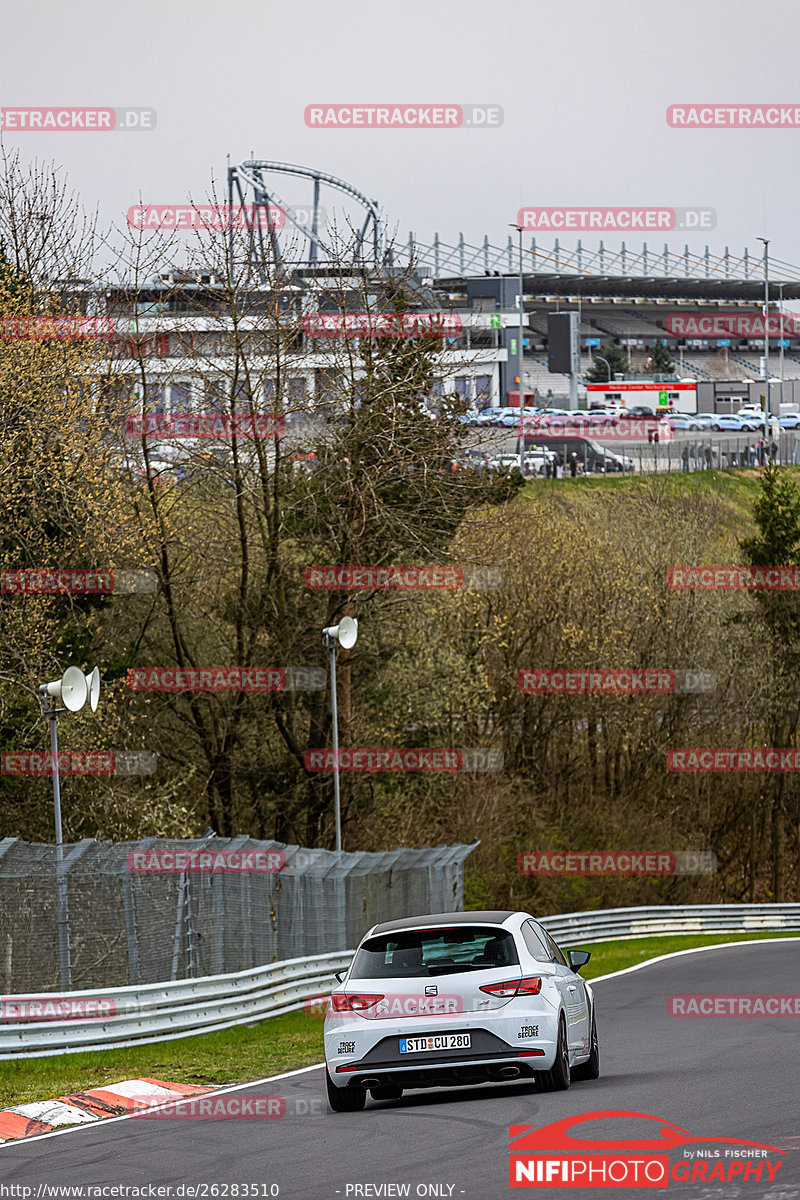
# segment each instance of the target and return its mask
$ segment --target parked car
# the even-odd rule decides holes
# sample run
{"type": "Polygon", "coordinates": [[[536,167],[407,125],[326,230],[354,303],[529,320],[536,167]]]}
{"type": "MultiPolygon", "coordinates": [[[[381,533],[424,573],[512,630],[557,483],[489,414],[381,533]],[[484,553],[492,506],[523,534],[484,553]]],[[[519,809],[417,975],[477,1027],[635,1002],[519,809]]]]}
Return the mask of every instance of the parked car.
{"type": "MultiPolygon", "coordinates": [[[[697,431],[703,428],[702,424],[696,420],[696,418],[687,414],[682,414],[672,413],[666,418],[672,431],[697,431]]],[[[717,428],[717,426],[712,426],[712,428],[717,428]]]]}
{"type": "Polygon", "coordinates": [[[592,438],[572,435],[567,431],[563,436],[557,433],[547,435],[537,434],[533,437],[525,439],[526,448],[539,449],[545,447],[563,456],[568,464],[572,451],[576,453],[579,462],[583,464],[586,473],[611,473],[624,470],[626,474],[635,471],[635,464],[632,458],[604,447],[592,438]]]}
{"type": "Polygon", "coordinates": [[[491,469],[497,469],[510,471],[519,468],[519,454],[513,453],[502,453],[490,456],[487,461],[487,466],[491,469]]]}
{"type": "Polygon", "coordinates": [[[532,453],[526,451],[524,458],[526,473],[530,475],[534,475],[545,476],[547,463],[550,463],[551,467],[557,458],[557,454],[553,451],[540,450],[532,453]]]}
{"type": "Polygon", "coordinates": [[[713,428],[713,424],[717,414],[703,413],[694,413],[696,414],[691,414],[694,420],[700,424],[702,428],[713,428]]]}
{"type": "Polygon", "coordinates": [[[508,406],[500,406],[483,410],[478,416],[476,421],[479,426],[488,425],[503,424],[506,418],[511,417],[511,423],[519,419],[519,410],[508,406]]]}
{"type": "Polygon", "coordinates": [[[745,404],[737,410],[736,415],[754,419],[759,423],[763,423],[763,411],[759,405],[751,404],[745,404]]]}
{"type": "Polygon", "coordinates": [[[594,473],[600,473],[612,471],[631,473],[635,470],[635,465],[634,460],[630,457],[615,451],[611,451],[606,446],[605,451],[605,466],[601,457],[598,457],[594,467],[594,473]]]}
{"type": "Polygon", "coordinates": [[[755,423],[753,419],[737,414],[727,413],[729,414],[715,414],[715,419],[711,426],[711,430],[720,431],[753,432],[760,426],[755,423]]]}
{"type": "Polygon", "coordinates": [[[347,971],[338,973],[324,1021],[325,1070],[328,1102],[334,1112],[358,1112],[364,1108],[368,1092],[377,1101],[397,1100],[408,1089],[500,1082],[514,1078],[536,1081],[542,1092],[565,1091],[573,1079],[593,1080],[601,1074],[593,988],[577,973],[589,959],[589,951],[571,949],[563,953],[548,932],[526,911],[461,911],[387,921],[373,926],[362,940],[347,971]]]}
{"type": "Polygon", "coordinates": [[[570,426],[576,427],[590,425],[601,427],[617,420],[600,414],[588,413],[583,410],[547,410],[531,422],[531,427],[534,431],[538,428],[546,430],[563,428],[567,430],[570,426]]]}
{"type": "Polygon", "coordinates": [[[609,406],[597,405],[591,405],[586,414],[592,417],[604,417],[618,419],[620,415],[626,415],[626,410],[609,406]]]}
{"type": "Polygon", "coordinates": [[[780,427],[784,429],[800,429],[800,413],[788,413],[779,417],[778,420],[780,427]]]}
{"type": "Polygon", "coordinates": [[[646,406],[633,406],[632,408],[623,410],[620,415],[631,419],[659,421],[665,415],[665,411],[657,412],[646,406]]]}

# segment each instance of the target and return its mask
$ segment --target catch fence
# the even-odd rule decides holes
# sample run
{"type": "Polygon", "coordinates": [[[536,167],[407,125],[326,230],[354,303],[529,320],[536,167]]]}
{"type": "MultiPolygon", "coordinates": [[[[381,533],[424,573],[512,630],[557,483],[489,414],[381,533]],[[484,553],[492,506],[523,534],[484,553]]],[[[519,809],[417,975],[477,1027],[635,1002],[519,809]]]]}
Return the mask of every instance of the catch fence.
{"type": "Polygon", "coordinates": [[[412,915],[463,909],[463,864],[475,844],[398,849],[382,853],[340,853],[242,837],[216,838],[188,840],[145,839],[139,842],[113,843],[88,839],[64,847],[63,875],[69,945],[70,972],[68,982],[61,974],[58,925],[60,912],[56,853],[54,845],[27,843],[11,837],[0,842],[0,993],[22,993],[129,986],[239,972],[277,962],[343,950],[356,945],[371,923],[412,915]],[[134,852],[159,848],[186,851],[276,851],[286,858],[281,870],[240,869],[223,871],[195,869],[138,869],[153,858],[130,858],[134,852]]]}
{"type": "Polygon", "coordinates": [[[792,431],[782,431],[775,440],[752,434],[725,436],[710,432],[685,438],[675,438],[665,442],[645,442],[604,441],[600,432],[593,437],[550,436],[537,439],[535,434],[526,435],[526,453],[532,453],[534,446],[546,448],[558,455],[558,475],[569,476],[573,452],[578,475],[654,474],[739,469],[765,466],[771,461],[780,465],[800,465],[800,438],[792,431]]]}

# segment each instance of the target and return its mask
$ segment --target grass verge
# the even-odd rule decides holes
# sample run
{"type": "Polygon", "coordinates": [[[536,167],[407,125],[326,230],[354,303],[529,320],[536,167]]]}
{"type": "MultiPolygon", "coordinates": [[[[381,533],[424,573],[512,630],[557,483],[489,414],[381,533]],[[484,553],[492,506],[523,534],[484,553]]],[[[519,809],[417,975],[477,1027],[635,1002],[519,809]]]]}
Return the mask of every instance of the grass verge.
{"type": "MultiPolygon", "coordinates": [[[[147,1077],[206,1086],[221,1086],[261,1078],[322,1060],[322,1020],[301,1011],[262,1021],[258,1025],[138,1047],[0,1062],[0,1108],[54,1097],[131,1078],[147,1077]]],[[[680,935],[584,944],[593,956],[582,973],[588,980],[669,952],[699,946],[777,937],[783,934],[736,934],[680,935]]]]}

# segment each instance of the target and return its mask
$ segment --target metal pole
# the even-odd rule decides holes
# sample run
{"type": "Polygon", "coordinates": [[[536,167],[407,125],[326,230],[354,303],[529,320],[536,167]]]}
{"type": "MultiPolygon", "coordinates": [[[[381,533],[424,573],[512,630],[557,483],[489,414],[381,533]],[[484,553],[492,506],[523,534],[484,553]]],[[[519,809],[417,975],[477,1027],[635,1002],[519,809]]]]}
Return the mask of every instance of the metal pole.
{"type": "Polygon", "coordinates": [[[592,356],[596,358],[600,361],[604,362],[607,368],[608,374],[608,382],[611,383],[612,381],[612,373],[610,364],[607,359],[597,354],[595,354],[592,356]]]}
{"type": "Polygon", "coordinates": [[[69,933],[68,895],[63,868],[63,846],[57,725],[55,703],[49,713],[51,750],[53,765],[53,784],[56,844],[57,913],[60,979],[62,989],[69,990],[71,986],[71,971],[69,933]]]}
{"type": "Polygon", "coordinates": [[[783,311],[783,283],[779,283],[779,320],[780,342],[780,372],[781,388],[779,404],[783,402],[784,364],[784,334],[783,311]]]}
{"type": "Polygon", "coordinates": [[[523,327],[524,303],[523,252],[523,229],[518,226],[519,238],[519,294],[518,298],[519,314],[518,370],[519,378],[520,432],[519,441],[519,465],[520,473],[524,476],[524,385],[523,362],[523,327]]]}
{"type": "Polygon", "coordinates": [[[336,679],[336,644],[335,639],[329,637],[330,656],[332,711],[333,735],[334,768],[335,821],[336,829],[336,850],[340,852],[342,848],[341,813],[339,768],[338,713],[336,679]]]}
{"type": "Polygon", "coordinates": [[[764,409],[763,415],[764,419],[764,437],[768,439],[768,423],[770,411],[769,356],[768,326],[769,312],[769,266],[768,253],[769,239],[759,238],[764,243],[764,267],[765,289],[764,316],[764,372],[765,386],[764,409]]]}

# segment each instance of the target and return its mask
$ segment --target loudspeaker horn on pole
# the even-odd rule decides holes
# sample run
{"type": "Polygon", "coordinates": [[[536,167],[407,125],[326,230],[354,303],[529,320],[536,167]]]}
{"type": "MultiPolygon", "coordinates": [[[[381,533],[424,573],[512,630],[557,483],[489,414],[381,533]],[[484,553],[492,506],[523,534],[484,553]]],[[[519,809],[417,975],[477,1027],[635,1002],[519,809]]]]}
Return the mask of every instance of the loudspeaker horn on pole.
{"type": "Polygon", "coordinates": [[[358,623],[357,619],[345,615],[341,620],[338,625],[325,628],[323,631],[327,636],[338,641],[340,645],[343,649],[350,649],[355,645],[358,633],[358,623]]]}
{"type": "Polygon", "coordinates": [[[80,668],[72,666],[65,670],[60,680],[53,681],[43,686],[40,690],[60,702],[69,710],[75,712],[80,710],[86,701],[89,690],[86,677],[80,668]]]}
{"type": "Polygon", "coordinates": [[[97,710],[100,693],[100,675],[99,668],[95,666],[91,672],[85,675],[85,679],[87,687],[88,697],[90,707],[93,712],[97,710]]]}

